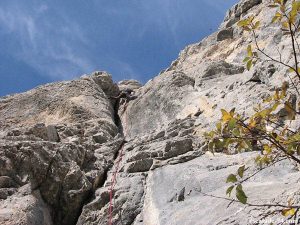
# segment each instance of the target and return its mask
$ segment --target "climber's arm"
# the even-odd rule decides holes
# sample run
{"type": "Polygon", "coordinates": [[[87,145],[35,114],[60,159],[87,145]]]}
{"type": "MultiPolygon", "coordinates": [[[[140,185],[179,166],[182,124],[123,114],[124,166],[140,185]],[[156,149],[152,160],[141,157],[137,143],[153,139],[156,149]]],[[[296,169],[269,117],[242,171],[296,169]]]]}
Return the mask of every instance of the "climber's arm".
{"type": "Polygon", "coordinates": [[[108,98],[113,99],[119,99],[121,96],[121,94],[117,95],[119,96],[113,97],[115,96],[111,96],[108,98]]]}

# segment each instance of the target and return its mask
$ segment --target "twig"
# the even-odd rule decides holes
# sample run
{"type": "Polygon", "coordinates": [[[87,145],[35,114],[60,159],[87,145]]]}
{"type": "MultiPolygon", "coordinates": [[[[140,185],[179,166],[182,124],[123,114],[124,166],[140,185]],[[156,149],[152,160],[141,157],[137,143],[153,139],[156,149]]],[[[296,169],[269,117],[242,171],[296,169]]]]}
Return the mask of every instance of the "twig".
{"type": "Polygon", "coordinates": [[[239,183],[244,183],[245,182],[256,175],[260,172],[267,168],[269,168],[269,167],[274,165],[279,162],[284,160],[287,158],[281,158],[283,159],[279,159],[279,160],[274,162],[266,167],[262,168],[246,178],[239,183]]]}
{"type": "MultiPolygon", "coordinates": [[[[278,207],[286,209],[288,208],[292,208],[299,209],[300,207],[300,205],[291,205],[275,204],[260,204],[248,203],[243,204],[252,207],[278,207]]],[[[222,199],[227,201],[240,203],[240,201],[230,198],[225,197],[217,196],[210,194],[205,193],[200,190],[198,192],[205,196],[210,197],[216,198],[218,199],[222,199]]]]}

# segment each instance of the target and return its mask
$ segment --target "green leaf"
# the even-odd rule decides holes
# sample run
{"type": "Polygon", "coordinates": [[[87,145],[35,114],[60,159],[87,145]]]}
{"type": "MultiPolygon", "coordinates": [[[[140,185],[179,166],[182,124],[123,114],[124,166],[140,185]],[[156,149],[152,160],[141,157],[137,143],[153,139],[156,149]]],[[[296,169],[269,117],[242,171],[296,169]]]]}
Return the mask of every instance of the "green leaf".
{"type": "Polygon", "coordinates": [[[300,133],[296,133],[296,134],[290,137],[289,139],[291,139],[295,141],[300,141],[300,133]]]}
{"type": "Polygon", "coordinates": [[[222,130],[222,123],[220,122],[216,124],[217,131],[221,132],[222,130]]]}
{"type": "Polygon", "coordinates": [[[232,190],[234,189],[234,185],[230,186],[226,191],[226,196],[227,194],[230,198],[232,190]]]}
{"type": "Polygon", "coordinates": [[[260,21],[257,21],[254,26],[253,29],[257,29],[260,25],[260,21]]]}
{"type": "Polygon", "coordinates": [[[243,190],[242,186],[240,183],[236,188],[236,196],[239,201],[243,204],[246,204],[247,202],[247,197],[243,190]]]}
{"type": "Polygon", "coordinates": [[[241,179],[243,177],[245,169],[245,165],[242,165],[244,166],[239,167],[238,171],[238,175],[240,176],[241,179]]]}
{"type": "Polygon", "coordinates": [[[252,60],[249,60],[247,63],[246,67],[249,72],[252,66],[252,60]]]}
{"type": "Polygon", "coordinates": [[[233,130],[235,128],[237,120],[236,122],[236,119],[233,118],[229,120],[228,124],[228,128],[229,130],[233,130]]]}
{"type": "Polygon", "coordinates": [[[271,24],[272,23],[278,22],[276,21],[280,19],[280,16],[276,15],[272,18],[271,24]]]}
{"type": "Polygon", "coordinates": [[[287,72],[292,73],[297,71],[293,68],[291,68],[287,70],[289,71],[287,72]]]}
{"type": "Polygon", "coordinates": [[[235,137],[239,137],[240,135],[240,130],[237,128],[233,130],[232,133],[235,137]]]}
{"type": "Polygon", "coordinates": [[[233,183],[237,182],[237,179],[235,175],[234,174],[230,174],[227,178],[226,183],[231,183],[229,182],[233,183]]]}
{"type": "Polygon", "coordinates": [[[240,20],[237,24],[238,26],[243,27],[249,25],[249,22],[251,22],[247,19],[243,19],[245,20],[240,20]]]}
{"type": "Polygon", "coordinates": [[[248,57],[252,57],[253,55],[252,49],[251,45],[248,45],[247,50],[248,57]]]}
{"type": "Polygon", "coordinates": [[[250,57],[245,57],[243,61],[245,63],[251,59],[250,57]]]}
{"type": "Polygon", "coordinates": [[[226,144],[224,142],[218,139],[216,140],[215,141],[215,147],[216,149],[220,149],[224,148],[224,144],[226,144]]]}
{"type": "Polygon", "coordinates": [[[266,153],[267,154],[271,154],[272,153],[272,149],[269,145],[265,144],[263,147],[263,148],[266,153]]]}

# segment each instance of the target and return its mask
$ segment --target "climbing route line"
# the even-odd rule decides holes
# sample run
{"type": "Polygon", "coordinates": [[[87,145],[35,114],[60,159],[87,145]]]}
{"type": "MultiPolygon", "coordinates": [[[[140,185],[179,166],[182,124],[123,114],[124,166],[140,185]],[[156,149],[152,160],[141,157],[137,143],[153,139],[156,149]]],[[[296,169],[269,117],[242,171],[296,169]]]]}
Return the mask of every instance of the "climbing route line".
{"type": "Polygon", "coordinates": [[[109,225],[112,225],[112,221],[113,203],[113,195],[115,184],[116,186],[117,175],[121,161],[122,161],[124,148],[126,142],[125,139],[124,139],[120,147],[120,149],[119,158],[117,162],[115,172],[114,170],[113,175],[111,180],[110,195],[109,212],[109,225]]]}
{"type": "MultiPolygon", "coordinates": [[[[110,201],[109,204],[109,216],[108,225],[113,225],[112,219],[113,217],[113,196],[114,188],[116,184],[117,179],[117,175],[119,170],[120,165],[124,155],[124,148],[126,141],[125,139],[127,132],[126,133],[127,117],[126,112],[125,110],[124,113],[125,120],[124,125],[126,125],[122,128],[124,128],[124,138],[122,144],[120,145],[119,152],[119,158],[117,161],[115,171],[114,171],[112,176],[110,189],[109,194],[110,201]]],[[[126,103],[124,107],[126,111],[126,108],[126,103]]]]}

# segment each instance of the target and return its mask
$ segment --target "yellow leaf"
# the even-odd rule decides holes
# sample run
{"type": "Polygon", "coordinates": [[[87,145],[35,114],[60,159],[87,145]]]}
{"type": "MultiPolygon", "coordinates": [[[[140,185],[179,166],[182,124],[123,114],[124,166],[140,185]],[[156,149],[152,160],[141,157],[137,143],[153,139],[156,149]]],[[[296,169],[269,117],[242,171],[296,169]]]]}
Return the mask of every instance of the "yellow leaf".
{"type": "Polygon", "coordinates": [[[256,120],[255,119],[251,119],[248,125],[250,128],[254,128],[256,125],[256,120]]]}
{"type": "Polygon", "coordinates": [[[265,152],[267,153],[265,154],[269,154],[272,153],[272,149],[269,145],[264,145],[263,147],[265,152]]]}
{"type": "Polygon", "coordinates": [[[282,14],[278,12],[276,12],[275,16],[278,17],[282,17],[282,14]]]}
{"type": "Polygon", "coordinates": [[[222,118],[223,122],[227,122],[233,117],[230,115],[231,114],[226,111],[227,110],[221,109],[222,114],[222,118]]]}
{"type": "Polygon", "coordinates": [[[282,215],[287,217],[288,216],[293,216],[295,214],[296,210],[295,208],[290,208],[292,209],[286,209],[282,210],[282,215]]]}
{"type": "Polygon", "coordinates": [[[283,29],[284,28],[287,28],[288,29],[289,27],[289,23],[286,21],[285,20],[282,24],[283,29]]]}

